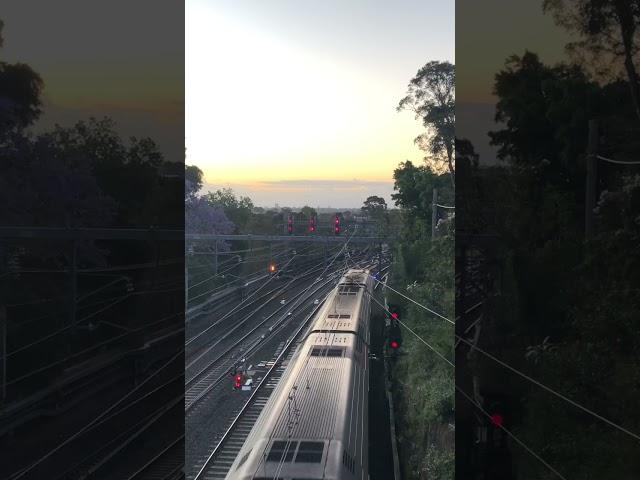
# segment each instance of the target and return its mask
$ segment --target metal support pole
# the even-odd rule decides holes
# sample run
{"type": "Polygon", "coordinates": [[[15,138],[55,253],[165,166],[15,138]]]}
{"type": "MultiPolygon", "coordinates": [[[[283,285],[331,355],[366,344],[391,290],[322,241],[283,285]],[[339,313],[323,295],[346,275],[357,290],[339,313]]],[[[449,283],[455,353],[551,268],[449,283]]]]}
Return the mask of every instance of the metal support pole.
{"type": "Polygon", "coordinates": [[[6,274],[8,274],[7,258],[8,254],[6,242],[0,240],[0,326],[2,337],[1,343],[2,363],[2,395],[1,399],[3,404],[6,399],[7,365],[7,315],[5,303],[7,299],[8,285],[6,274]]]}
{"type": "Polygon", "coordinates": [[[70,282],[71,280],[71,289],[69,303],[70,324],[72,328],[72,331],[75,331],[76,317],[77,284],[77,240],[72,240],[71,253],[70,275],[71,275],[70,282]]]}
{"type": "Polygon", "coordinates": [[[7,319],[6,308],[3,300],[0,300],[0,326],[2,338],[2,350],[1,348],[2,356],[2,404],[6,399],[7,368],[7,319]]]}
{"type": "Polygon", "coordinates": [[[218,273],[218,242],[216,239],[215,243],[214,262],[214,275],[217,275],[218,273]]]}
{"type": "Polygon", "coordinates": [[[588,149],[586,162],[585,219],[585,236],[587,240],[592,238],[594,230],[594,211],[596,202],[597,188],[597,160],[598,138],[598,121],[593,119],[589,121],[588,142],[588,149]]]}
{"type": "Polygon", "coordinates": [[[324,265],[326,269],[328,262],[328,260],[327,243],[325,240],[324,247],[324,265]]]}
{"type": "Polygon", "coordinates": [[[438,198],[437,189],[435,188],[433,189],[432,204],[432,240],[435,239],[436,234],[437,214],[437,204],[438,198]]]}
{"type": "MultiPolygon", "coordinates": [[[[154,272],[152,280],[152,288],[156,289],[155,288],[157,284],[158,273],[160,261],[159,258],[160,258],[159,253],[159,247],[157,238],[154,238],[153,242],[153,250],[154,254],[155,264],[154,272]]],[[[154,237],[155,237],[155,231],[154,233],[154,237]]]]}
{"type": "Polygon", "coordinates": [[[185,320],[187,320],[186,311],[187,313],[188,305],[188,295],[189,287],[188,266],[189,260],[188,247],[186,241],[185,242],[185,295],[184,302],[185,320]]]}

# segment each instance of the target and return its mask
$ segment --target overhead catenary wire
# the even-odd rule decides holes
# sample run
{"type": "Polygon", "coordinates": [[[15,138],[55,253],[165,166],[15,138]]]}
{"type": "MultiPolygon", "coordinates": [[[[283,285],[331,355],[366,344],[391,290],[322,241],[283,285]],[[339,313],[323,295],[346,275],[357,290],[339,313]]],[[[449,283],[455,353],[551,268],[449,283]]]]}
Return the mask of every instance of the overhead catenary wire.
{"type": "Polygon", "coordinates": [[[40,373],[65,362],[111,343],[124,337],[125,337],[133,332],[145,330],[155,325],[166,321],[182,313],[181,311],[170,315],[166,316],[161,319],[142,326],[131,329],[124,333],[117,335],[106,340],[74,353],[66,357],[56,361],[50,362],[43,366],[11,380],[7,381],[7,385],[14,384],[36,374],[40,373]]]}
{"type": "MultiPolygon", "coordinates": [[[[57,336],[65,331],[78,327],[79,324],[105,311],[115,305],[133,296],[149,293],[157,293],[182,290],[179,288],[174,288],[172,289],[156,290],[128,293],[105,301],[113,300],[111,303],[97,310],[86,315],[74,323],[75,324],[68,325],[27,344],[17,348],[6,354],[7,358],[12,356],[22,351],[26,350],[57,336]]],[[[126,328],[119,325],[117,326],[120,328],[126,328]]],[[[98,322],[102,324],[107,322],[98,322]]],[[[110,325],[115,326],[115,323],[110,325]]]]}
{"type": "MultiPolygon", "coordinates": [[[[356,227],[341,249],[334,255],[330,263],[325,268],[319,277],[321,278],[339,256],[346,248],[348,244],[355,234],[357,227],[356,227]]],[[[306,371],[309,362],[308,358],[301,371],[297,375],[296,379],[301,378],[306,371]]],[[[265,457],[266,449],[272,438],[275,431],[273,429],[268,440],[265,444],[262,454],[263,458],[265,457]]],[[[317,279],[301,294],[299,298],[303,298],[307,291],[315,285],[319,281],[317,279]]],[[[290,438],[284,448],[285,453],[281,459],[282,462],[286,455],[286,451],[290,448],[290,438]]],[[[336,335],[334,331],[330,340],[328,338],[326,347],[328,353],[329,342],[333,343],[333,339],[336,335]]],[[[282,467],[280,463],[278,466],[278,474],[282,467]]],[[[256,474],[260,465],[259,463],[254,474],[256,474]]],[[[278,478],[277,474],[274,478],[278,478]]]]}
{"type": "MultiPolygon", "coordinates": [[[[502,425],[495,425],[503,431],[513,440],[557,476],[563,480],[567,479],[552,466],[539,455],[518,438],[515,435],[502,425]]],[[[487,418],[491,419],[491,415],[479,404],[475,401],[457,385],[455,385],[455,389],[484,414],[487,418]]]]}
{"type": "MultiPolygon", "coordinates": [[[[415,304],[423,309],[444,320],[448,322],[453,325],[456,323],[443,315],[427,307],[411,298],[387,285],[388,284],[383,284],[383,287],[389,289],[399,295],[415,304]]],[[[377,283],[383,283],[374,276],[370,275],[377,283]]]]}
{"type": "MultiPolygon", "coordinates": [[[[517,374],[523,378],[578,408],[624,433],[640,441],[640,435],[636,434],[595,412],[569,398],[536,380],[502,361],[475,345],[463,337],[456,334],[455,338],[464,343],[470,346],[488,358],[517,374]]],[[[409,297],[404,297],[412,301],[409,297]]],[[[417,335],[413,331],[412,334],[417,335]]],[[[422,340],[425,344],[427,343],[423,340],[422,340]]]]}
{"type": "MultiPolygon", "coordinates": [[[[563,480],[567,480],[558,471],[542,458],[523,442],[503,426],[499,426],[505,433],[545,466],[551,471],[563,480]]],[[[455,365],[434,348],[419,335],[411,329],[402,321],[398,320],[399,323],[442,359],[451,366],[455,368],[455,365]]],[[[455,386],[456,390],[458,391],[485,414],[488,418],[492,418],[485,410],[456,385],[455,386]]],[[[392,314],[389,310],[370,294],[371,298],[386,312],[390,315],[392,314]]]]}
{"type": "Polygon", "coordinates": [[[63,447],[81,435],[115,408],[146,384],[160,372],[175,361],[181,359],[183,355],[182,351],[175,355],[146,378],[130,390],[122,397],[97,416],[77,432],[66,439],[36,461],[13,476],[9,478],[12,480],[17,480],[21,478],[34,468],[40,464],[63,447]]]}
{"type": "Polygon", "coordinates": [[[600,155],[596,155],[596,158],[603,161],[614,164],[629,165],[640,165],[640,161],[625,161],[617,160],[605,157],[600,155]]]}
{"type": "Polygon", "coordinates": [[[593,411],[542,383],[511,366],[475,345],[471,342],[463,337],[456,335],[454,336],[461,342],[470,346],[483,355],[537,386],[550,393],[590,415],[604,422],[618,430],[640,441],[640,435],[633,432],[593,411]]]}
{"type": "MultiPolygon", "coordinates": [[[[273,280],[275,277],[271,276],[271,277],[257,289],[253,291],[253,292],[227,313],[223,317],[218,320],[218,323],[228,317],[247,301],[255,295],[273,280]]],[[[216,325],[212,324],[201,332],[195,335],[185,342],[185,346],[189,345],[206,333],[216,325]]],[[[293,255],[291,259],[287,262],[283,268],[285,268],[295,259],[296,255],[293,255]]]]}

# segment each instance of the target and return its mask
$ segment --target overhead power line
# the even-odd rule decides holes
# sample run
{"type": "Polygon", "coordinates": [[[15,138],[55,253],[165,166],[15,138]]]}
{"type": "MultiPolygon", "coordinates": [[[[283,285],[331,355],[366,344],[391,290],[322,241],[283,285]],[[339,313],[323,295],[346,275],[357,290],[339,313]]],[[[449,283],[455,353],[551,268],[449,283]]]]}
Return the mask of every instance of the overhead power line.
{"type": "MultiPolygon", "coordinates": [[[[502,430],[513,440],[526,450],[530,454],[534,457],[560,478],[566,480],[566,478],[562,475],[553,467],[547,462],[543,459],[534,451],[507,429],[502,425],[496,425],[502,430]]],[[[479,404],[475,401],[465,392],[457,385],[455,385],[455,389],[462,395],[472,404],[482,412],[487,418],[491,419],[491,415],[479,404]]]]}
{"type": "MultiPolygon", "coordinates": [[[[560,473],[517,437],[503,426],[499,425],[500,428],[511,438],[561,479],[566,480],[560,473]]],[[[404,322],[397,320],[402,326],[410,332],[432,351],[452,367],[456,368],[455,365],[445,357],[418,334],[408,327],[404,322]]],[[[463,396],[480,410],[483,414],[489,418],[492,417],[482,407],[465,393],[462,389],[455,385],[456,390],[460,392],[463,396]]],[[[370,298],[391,316],[391,312],[383,305],[370,293],[370,298]]]]}
{"type": "MultiPolygon", "coordinates": [[[[455,334],[455,338],[461,342],[473,348],[488,358],[513,372],[532,383],[572,405],[628,435],[640,441],[640,435],[637,434],[625,428],[580,404],[560,393],[536,380],[504,362],[485,351],[465,338],[455,334]]],[[[425,341],[422,339],[420,340],[442,358],[442,355],[434,349],[425,341]]],[[[405,326],[408,330],[417,337],[420,338],[416,333],[405,326]]],[[[382,307],[387,313],[392,314],[384,306],[382,307]]],[[[453,366],[452,362],[446,361],[451,365],[453,366]]],[[[380,304],[374,299],[376,303],[380,304]]]]}
{"type": "Polygon", "coordinates": [[[596,158],[603,161],[614,164],[629,165],[640,165],[640,161],[623,161],[611,159],[600,155],[596,155],[596,158]]]}
{"type": "Polygon", "coordinates": [[[487,357],[532,383],[572,405],[615,428],[620,431],[640,441],[640,435],[630,431],[627,429],[589,409],[560,393],[536,380],[483,350],[468,340],[458,335],[454,336],[462,342],[470,346],[482,354],[487,357]]]}
{"type": "MultiPolygon", "coordinates": [[[[453,325],[456,323],[443,315],[425,306],[393,288],[386,284],[383,284],[383,287],[389,289],[420,307],[438,317],[448,322],[453,325]]],[[[371,277],[379,283],[383,283],[374,276],[370,275],[371,277]]]]}

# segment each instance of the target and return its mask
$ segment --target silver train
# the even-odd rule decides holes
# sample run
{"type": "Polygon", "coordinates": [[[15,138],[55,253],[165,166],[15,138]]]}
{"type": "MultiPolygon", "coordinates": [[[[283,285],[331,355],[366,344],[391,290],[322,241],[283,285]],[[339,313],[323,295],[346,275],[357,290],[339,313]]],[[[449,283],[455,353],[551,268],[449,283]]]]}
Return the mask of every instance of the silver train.
{"type": "Polygon", "coordinates": [[[373,283],[368,270],[351,269],[341,279],[313,320],[313,326],[291,360],[280,383],[271,396],[228,473],[226,480],[345,480],[368,480],[368,359],[370,302],[364,291],[373,291],[373,283]]]}

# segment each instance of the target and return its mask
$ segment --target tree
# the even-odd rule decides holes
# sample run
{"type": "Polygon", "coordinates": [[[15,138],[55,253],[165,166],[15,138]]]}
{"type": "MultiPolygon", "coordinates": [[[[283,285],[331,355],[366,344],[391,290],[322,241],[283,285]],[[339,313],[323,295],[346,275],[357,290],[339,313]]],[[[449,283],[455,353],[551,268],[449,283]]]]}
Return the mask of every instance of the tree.
{"type": "Polygon", "coordinates": [[[431,61],[421,68],[409,83],[407,95],[400,101],[397,110],[409,110],[414,112],[417,119],[421,119],[426,132],[416,137],[415,142],[419,147],[429,155],[425,160],[432,163],[437,171],[445,163],[450,175],[452,187],[455,187],[455,171],[454,162],[455,140],[455,66],[448,62],[431,61]]]}
{"type": "Polygon", "coordinates": [[[197,166],[193,166],[185,165],[185,198],[191,198],[195,196],[199,192],[202,187],[203,181],[203,173],[197,166]]]}
{"type": "MultiPolygon", "coordinates": [[[[0,62],[0,142],[10,132],[20,131],[34,123],[41,114],[41,93],[44,84],[40,76],[26,64],[21,63],[11,64],[4,62],[0,62]]],[[[0,48],[2,48],[4,41],[2,34],[4,24],[0,19],[0,48]]]]}
{"type": "Polygon", "coordinates": [[[456,138],[456,159],[462,159],[468,162],[472,167],[478,167],[479,163],[479,154],[477,154],[473,145],[471,141],[467,139],[462,139],[456,138]]]}
{"type": "Polygon", "coordinates": [[[301,212],[306,219],[309,219],[314,216],[318,216],[316,210],[311,207],[307,206],[304,206],[301,210],[301,212]]]}
{"type": "Polygon", "coordinates": [[[363,213],[369,216],[375,218],[379,218],[387,209],[387,205],[385,199],[381,197],[375,196],[370,196],[365,200],[361,209],[363,213]]]}
{"type": "Polygon", "coordinates": [[[544,65],[536,54],[527,51],[521,56],[513,55],[506,60],[504,69],[495,75],[494,93],[499,99],[496,105],[495,121],[506,125],[503,129],[489,133],[492,145],[498,146],[498,157],[517,166],[536,169],[544,183],[558,183],[577,182],[581,176],[579,169],[581,165],[575,159],[586,150],[586,132],[588,121],[591,117],[602,112],[602,107],[597,85],[590,81],[580,67],[563,65],[552,67],[544,65]]]}
{"type": "Polygon", "coordinates": [[[185,212],[185,230],[189,233],[226,234],[232,233],[234,229],[234,225],[226,216],[222,208],[213,205],[204,197],[194,197],[187,205],[185,212]]]}
{"type": "Polygon", "coordinates": [[[567,48],[574,53],[582,51],[591,55],[596,64],[600,63],[607,54],[615,59],[622,59],[629,84],[632,102],[635,108],[636,116],[640,120],[640,88],[637,70],[633,59],[638,51],[638,42],[637,28],[640,22],[640,0],[544,0],[543,6],[544,12],[552,12],[556,22],[570,31],[578,34],[583,37],[582,41],[570,43],[567,48]]]}
{"type": "Polygon", "coordinates": [[[236,196],[232,189],[228,188],[208,193],[205,197],[209,203],[222,208],[226,215],[236,226],[239,230],[243,230],[247,225],[251,217],[254,206],[253,203],[249,197],[236,196]]]}

